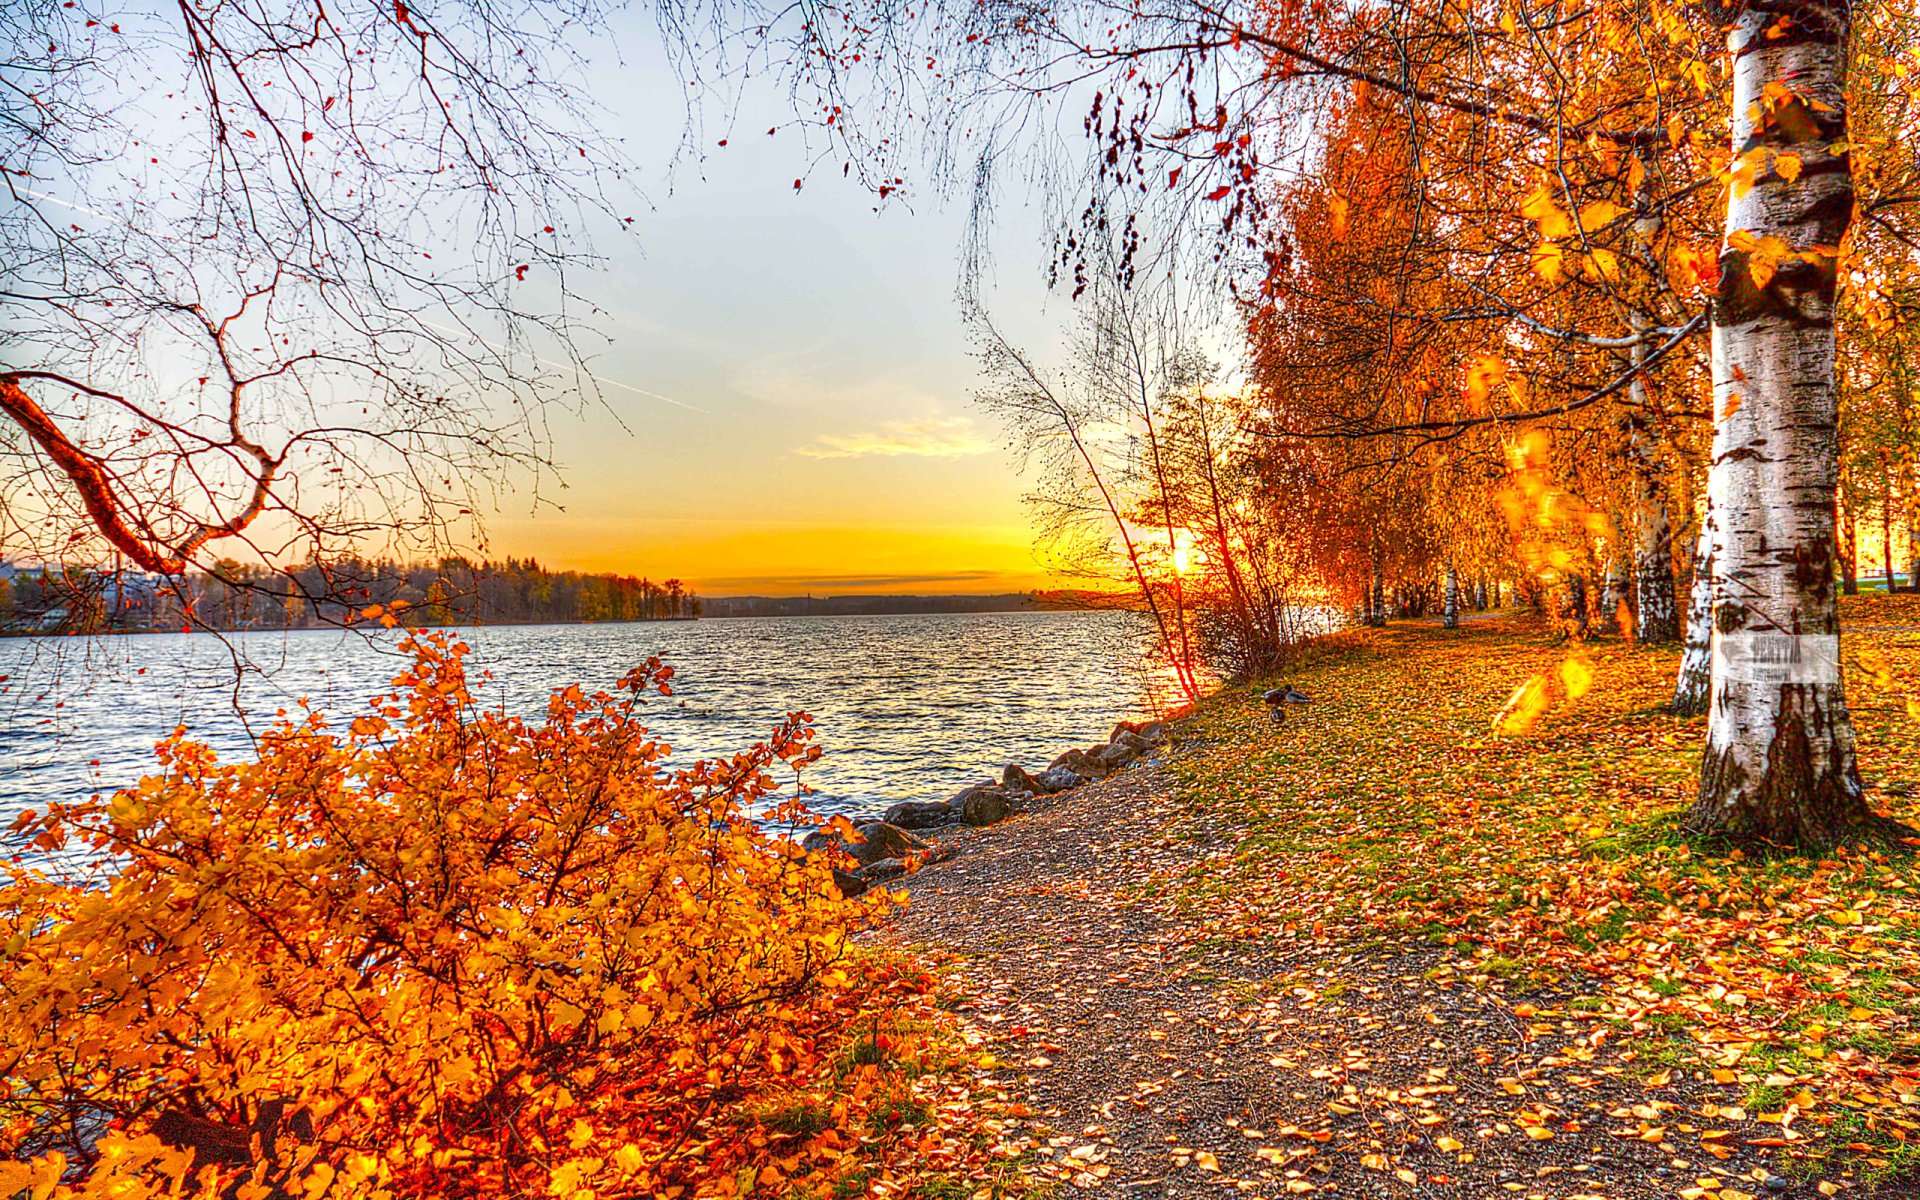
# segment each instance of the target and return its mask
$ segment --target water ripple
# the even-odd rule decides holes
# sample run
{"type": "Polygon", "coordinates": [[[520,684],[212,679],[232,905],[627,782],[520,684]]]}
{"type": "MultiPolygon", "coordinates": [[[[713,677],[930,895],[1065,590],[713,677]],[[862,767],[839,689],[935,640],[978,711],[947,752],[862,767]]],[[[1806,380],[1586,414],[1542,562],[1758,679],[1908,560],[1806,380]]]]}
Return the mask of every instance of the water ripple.
{"type": "MultiPolygon", "coordinates": [[[[1066,746],[1102,740],[1114,720],[1154,711],[1145,663],[1150,629],[1134,614],[1107,611],[755,619],[621,625],[493,627],[461,631],[475,649],[471,664],[494,675],[481,696],[525,715],[541,712],[550,688],[576,683],[591,689],[611,686],[626,669],[656,654],[676,668],[673,697],[653,702],[645,720],[682,761],[741,749],[762,737],[787,711],[804,710],[815,716],[825,756],[807,778],[821,810],[869,810],[899,799],[943,797],[1012,761],[1040,766],[1066,746]]],[[[152,744],[180,724],[227,756],[246,754],[253,730],[302,696],[330,714],[350,714],[387,686],[399,662],[390,647],[335,630],[235,635],[156,635],[102,639],[17,639],[0,642],[0,785],[0,828],[14,811],[50,800],[71,800],[130,784],[152,767],[152,744]],[[235,707],[235,655],[245,662],[235,707]]]]}

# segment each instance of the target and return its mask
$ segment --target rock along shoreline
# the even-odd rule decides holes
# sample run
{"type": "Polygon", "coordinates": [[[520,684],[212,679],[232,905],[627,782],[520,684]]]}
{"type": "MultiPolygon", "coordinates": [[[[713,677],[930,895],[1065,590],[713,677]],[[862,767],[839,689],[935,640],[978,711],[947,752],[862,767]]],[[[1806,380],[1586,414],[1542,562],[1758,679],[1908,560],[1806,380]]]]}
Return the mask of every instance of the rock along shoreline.
{"type": "Polygon", "coordinates": [[[806,852],[832,855],[835,880],[844,894],[855,897],[877,883],[897,878],[924,863],[942,860],[954,852],[935,836],[945,831],[992,826],[1023,812],[1035,797],[1056,795],[1122,772],[1137,762],[1152,759],[1173,733],[1169,720],[1156,719],[1143,722],[1118,721],[1106,742],[1065,750],[1036,775],[1019,764],[1006,764],[999,779],[985,778],[966,787],[947,800],[897,802],[877,816],[840,819],[806,834],[799,843],[806,852]]]}

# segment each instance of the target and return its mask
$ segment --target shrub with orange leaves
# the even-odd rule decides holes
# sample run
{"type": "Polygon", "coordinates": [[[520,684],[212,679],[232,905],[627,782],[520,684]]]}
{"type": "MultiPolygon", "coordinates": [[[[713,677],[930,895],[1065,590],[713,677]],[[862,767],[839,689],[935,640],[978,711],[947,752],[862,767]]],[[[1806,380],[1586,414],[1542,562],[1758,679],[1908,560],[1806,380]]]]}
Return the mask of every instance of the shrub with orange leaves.
{"type": "Polygon", "coordinates": [[[161,772],[112,797],[26,815],[16,826],[44,856],[83,851],[97,866],[82,880],[15,863],[0,890],[0,1151],[0,1196],[663,1196],[729,1195],[777,1182],[831,1179],[840,1142],[831,1127],[786,1135],[749,1128],[756,1110],[785,1097],[818,1093],[844,1053],[853,1017],[891,1004],[888,968],[851,953],[848,934],[889,898],[842,899],[827,868],[747,818],[777,793],[776,771],[817,757],[807,717],[797,713],[752,751],[674,771],[640,720],[643,697],[671,675],[656,660],[626,676],[616,694],[554,693],[542,721],[524,721],[478,703],[457,640],[431,633],[406,642],[414,664],[342,734],[311,711],[283,720],[261,741],[256,762],[224,762],[179,734],[159,746],[161,772]]]}

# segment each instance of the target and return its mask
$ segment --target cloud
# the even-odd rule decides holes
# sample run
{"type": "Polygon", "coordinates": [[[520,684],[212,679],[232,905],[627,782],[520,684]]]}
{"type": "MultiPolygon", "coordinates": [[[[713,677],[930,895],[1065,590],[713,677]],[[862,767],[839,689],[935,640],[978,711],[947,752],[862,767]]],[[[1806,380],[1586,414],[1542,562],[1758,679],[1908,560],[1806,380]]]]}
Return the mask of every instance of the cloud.
{"type": "Polygon", "coordinates": [[[841,435],[833,434],[819,435],[813,444],[795,449],[798,455],[817,459],[838,459],[874,456],[956,457],[990,452],[994,446],[976,431],[969,417],[883,422],[879,430],[841,435]]]}

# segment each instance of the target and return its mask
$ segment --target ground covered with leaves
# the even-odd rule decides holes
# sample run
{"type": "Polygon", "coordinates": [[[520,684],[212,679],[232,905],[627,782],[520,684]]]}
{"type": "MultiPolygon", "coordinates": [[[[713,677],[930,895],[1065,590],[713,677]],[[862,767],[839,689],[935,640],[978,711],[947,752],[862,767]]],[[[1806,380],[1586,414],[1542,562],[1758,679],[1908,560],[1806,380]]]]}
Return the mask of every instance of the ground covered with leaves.
{"type": "MultiPolygon", "coordinates": [[[[1421,624],[1345,635],[1315,650],[1288,679],[1314,698],[1275,727],[1252,687],[1204,704],[1167,760],[1046,802],[915,875],[896,934],[945,960],[959,1006],[1027,1109],[1034,1184],[1143,1196],[1294,1195],[1714,1198],[1850,1194],[1913,1195],[1920,1187],[1920,910],[1912,860],[1846,853],[1819,862],[1691,843],[1674,831],[1693,789],[1703,722],[1664,714],[1678,655],[1606,638],[1573,648],[1526,618],[1497,615],[1452,632],[1421,624]],[[1540,709],[1514,722],[1509,701],[1535,675],[1548,677],[1540,709]]],[[[1920,819],[1920,731],[1907,704],[1920,673],[1920,601],[1880,597],[1849,606],[1847,645],[1863,776],[1875,805],[1912,824],[1920,819]]]]}

